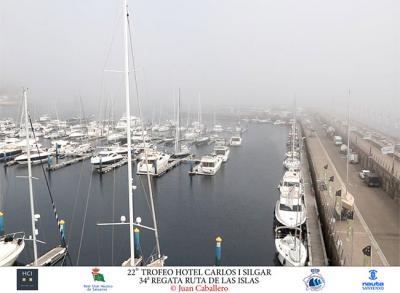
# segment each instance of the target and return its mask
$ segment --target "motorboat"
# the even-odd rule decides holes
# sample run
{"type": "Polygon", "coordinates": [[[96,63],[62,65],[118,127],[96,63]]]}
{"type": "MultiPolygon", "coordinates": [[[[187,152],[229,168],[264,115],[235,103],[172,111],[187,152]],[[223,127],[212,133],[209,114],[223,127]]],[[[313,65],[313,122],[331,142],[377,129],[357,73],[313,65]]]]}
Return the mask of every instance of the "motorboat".
{"type": "Polygon", "coordinates": [[[138,164],[137,169],[137,174],[141,175],[145,175],[148,173],[151,175],[157,175],[162,173],[166,171],[168,167],[170,156],[169,154],[166,154],[155,150],[151,151],[147,149],[146,149],[144,154],[142,154],[142,158],[138,164]]]}
{"type": "Polygon", "coordinates": [[[19,155],[22,153],[22,148],[14,144],[7,144],[5,145],[0,145],[0,161],[7,160],[19,155]]]}
{"type": "Polygon", "coordinates": [[[8,234],[0,237],[0,267],[3,266],[12,266],[25,247],[24,234],[25,233],[20,232],[18,233],[8,234]]]}
{"type": "Polygon", "coordinates": [[[214,155],[221,158],[222,160],[222,162],[227,162],[228,158],[229,158],[230,151],[229,147],[222,145],[216,145],[214,148],[214,150],[213,155],[214,155]]]}
{"type": "Polygon", "coordinates": [[[279,200],[277,200],[275,208],[275,217],[277,221],[277,226],[283,225],[292,228],[298,227],[302,225],[306,222],[306,210],[304,202],[304,198],[298,191],[293,188],[289,193],[288,196],[280,196],[279,200]]]}
{"type": "Polygon", "coordinates": [[[186,145],[180,145],[179,149],[175,152],[172,155],[173,158],[182,158],[190,156],[191,154],[190,148],[186,145]]]}
{"type": "Polygon", "coordinates": [[[194,141],[193,144],[197,145],[195,146],[200,146],[208,144],[210,141],[210,137],[206,136],[199,136],[201,137],[197,137],[194,141]]]}
{"type": "Polygon", "coordinates": [[[279,186],[279,190],[281,194],[281,196],[283,196],[287,197],[289,192],[293,189],[297,190],[301,195],[303,191],[302,189],[301,178],[301,177],[299,172],[293,170],[289,170],[284,173],[282,180],[279,186]]]}
{"type": "Polygon", "coordinates": [[[299,152],[297,151],[287,151],[289,152],[285,152],[287,153],[285,154],[287,158],[297,158],[298,160],[299,156],[299,152]]]}
{"type": "Polygon", "coordinates": [[[292,170],[299,171],[301,166],[301,163],[299,159],[295,157],[289,157],[284,160],[283,165],[287,170],[292,170]]]}
{"type": "Polygon", "coordinates": [[[221,125],[218,124],[214,125],[213,130],[213,132],[214,132],[218,133],[223,132],[223,127],[221,125]]]}
{"type": "Polygon", "coordinates": [[[98,155],[92,157],[91,160],[91,164],[95,166],[97,168],[101,168],[102,166],[112,164],[117,162],[123,159],[123,157],[122,155],[112,151],[108,151],[104,150],[99,152],[98,155]]]}
{"type": "Polygon", "coordinates": [[[306,220],[306,210],[304,202],[303,189],[300,173],[295,171],[286,171],[281,182],[279,186],[280,197],[276,204],[275,209],[275,216],[277,221],[282,225],[292,228],[300,226],[304,224],[306,220]]]}
{"type": "Polygon", "coordinates": [[[107,137],[107,141],[110,142],[114,142],[119,141],[126,140],[126,134],[118,132],[114,133],[110,133],[107,137]]]}
{"type": "MultiPolygon", "coordinates": [[[[32,164],[39,164],[47,162],[51,154],[50,152],[43,150],[39,149],[38,151],[35,147],[35,149],[32,149],[30,153],[30,159],[32,164]]],[[[25,165],[28,164],[28,155],[26,154],[22,154],[18,156],[15,159],[16,162],[21,165],[25,165]]]]}
{"type": "Polygon", "coordinates": [[[232,146],[240,146],[242,143],[242,138],[239,136],[232,136],[230,139],[229,145],[230,144],[232,146]]]}
{"type": "Polygon", "coordinates": [[[220,168],[222,164],[222,160],[220,157],[214,156],[202,156],[199,164],[195,166],[191,172],[192,173],[202,175],[209,175],[211,176],[216,174],[220,168]]]}
{"type": "Polygon", "coordinates": [[[290,229],[287,227],[278,227],[275,231],[275,246],[279,262],[284,266],[289,266],[294,267],[305,266],[307,259],[307,250],[302,238],[302,233],[301,229],[290,229]]]}

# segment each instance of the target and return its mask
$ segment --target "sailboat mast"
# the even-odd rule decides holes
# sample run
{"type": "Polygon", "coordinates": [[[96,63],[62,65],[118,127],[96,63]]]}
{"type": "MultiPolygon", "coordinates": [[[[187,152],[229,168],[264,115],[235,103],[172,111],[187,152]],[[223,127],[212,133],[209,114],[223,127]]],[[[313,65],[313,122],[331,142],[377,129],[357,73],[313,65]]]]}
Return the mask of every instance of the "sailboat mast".
{"type": "Polygon", "coordinates": [[[30,200],[31,214],[32,235],[33,241],[34,262],[34,266],[37,266],[37,260],[38,256],[37,252],[36,233],[35,221],[34,206],[33,193],[32,180],[31,157],[30,150],[29,131],[28,114],[27,91],[25,88],[23,92],[24,97],[25,115],[25,131],[27,147],[27,153],[28,171],[29,193],[30,200]]]}
{"type": "Polygon", "coordinates": [[[179,154],[177,153],[180,152],[180,141],[179,143],[180,137],[180,89],[179,87],[178,93],[177,110],[177,124],[176,129],[175,146],[175,154],[179,154]]]}
{"type": "Polygon", "coordinates": [[[128,188],[129,210],[129,222],[130,244],[130,265],[134,266],[134,239],[133,210],[133,195],[132,172],[131,135],[131,126],[130,103],[130,98],[129,75],[129,68],[128,45],[128,19],[127,0],[123,0],[124,38],[124,66],[125,88],[126,110],[127,122],[127,126],[126,130],[127,134],[128,162],[128,188]]]}

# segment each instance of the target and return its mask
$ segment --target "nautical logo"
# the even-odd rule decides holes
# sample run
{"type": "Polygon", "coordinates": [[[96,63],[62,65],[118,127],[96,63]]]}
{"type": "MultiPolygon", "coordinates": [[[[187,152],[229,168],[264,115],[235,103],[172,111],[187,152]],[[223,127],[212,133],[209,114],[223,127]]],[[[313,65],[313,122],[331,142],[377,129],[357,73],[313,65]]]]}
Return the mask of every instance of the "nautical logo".
{"type": "Polygon", "coordinates": [[[93,279],[94,281],[105,282],[104,275],[98,272],[101,270],[98,268],[94,268],[92,269],[92,273],[93,279]]]}
{"type": "Polygon", "coordinates": [[[374,269],[372,269],[368,271],[369,274],[368,279],[370,280],[362,282],[362,289],[365,290],[384,290],[384,282],[379,280],[377,275],[378,271],[374,269]],[[373,281],[375,282],[372,282],[373,281]]]}
{"type": "Polygon", "coordinates": [[[318,272],[321,270],[317,269],[311,269],[311,274],[307,277],[303,279],[304,282],[307,290],[316,291],[318,291],[325,287],[325,281],[321,274],[318,272]]]}
{"type": "Polygon", "coordinates": [[[93,267],[91,271],[92,279],[93,281],[86,283],[83,285],[83,289],[87,292],[106,292],[113,289],[114,287],[109,281],[107,284],[105,279],[104,274],[100,273],[100,268],[96,267],[93,267]]]}
{"type": "Polygon", "coordinates": [[[370,270],[369,272],[370,274],[369,279],[372,280],[377,280],[377,270],[370,270]]]}

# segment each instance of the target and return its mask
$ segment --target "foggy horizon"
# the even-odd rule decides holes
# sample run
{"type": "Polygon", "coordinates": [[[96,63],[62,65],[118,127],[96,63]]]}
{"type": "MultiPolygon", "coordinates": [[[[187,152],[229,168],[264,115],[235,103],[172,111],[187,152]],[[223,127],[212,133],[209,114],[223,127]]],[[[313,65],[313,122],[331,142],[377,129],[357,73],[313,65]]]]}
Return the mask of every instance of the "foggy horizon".
{"type": "MultiPolygon", "coordinates": [[[[399,46],[400,6],[397,1],[336,1],[332,2],[308,1],[172,1],[128,1],[137,74],[141,101],[146,118],[160,111],[172,113],[174,100],[180,87],[183,111],[196,112],[200,93],[203,112],[208,112],[227,107],[293,107],[295,96],[298,107],[319,107],[345,113],[348,103],[358,119],[367,121],[371,116],[398,122],[398,109],[400,105],[399,46]],[[348,89],[352,94],[348,102],[348,89]]],[[[123,77],[122,73],[111,73],[106,70],[122,70],[123,47],[122,42],[122,1],[15,1],[5,0],[0,5],[0,98],[1,102],[14,101],[22,94],[22,87],[29,87],[29,100],[36,113],[55,115],[56,108],[60,114],[79,113],[82,101],[85,114],[100,117],[113,100],[115,117],[119,117],[124,112],[123,77]]],[[[132,113],[138,113],[131,74],[132,113]]],[[[1,105],[3,113],[10,108],[1,105]]]]}

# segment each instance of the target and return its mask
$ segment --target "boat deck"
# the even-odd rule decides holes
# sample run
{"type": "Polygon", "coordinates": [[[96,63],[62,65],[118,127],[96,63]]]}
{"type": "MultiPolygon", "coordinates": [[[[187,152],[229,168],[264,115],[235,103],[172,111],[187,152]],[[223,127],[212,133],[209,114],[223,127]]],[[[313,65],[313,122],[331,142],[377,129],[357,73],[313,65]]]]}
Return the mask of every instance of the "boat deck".
{"type": "MultiPolygon", "coordinates": [[[[67,253],[67,251],[66,247],[58,246],[57,246],[40,257],[38,258],[37,262],[37,266],[50,266],[54,265],[58,262],[63,258],[64,258],[67,253]]],[[[33,262],[27,265],[28,266],[34,266],[33,262]]]]}

